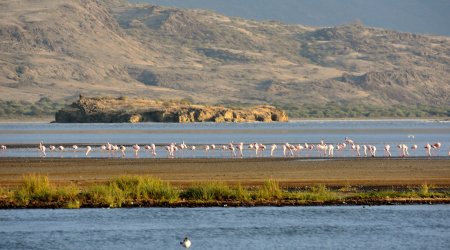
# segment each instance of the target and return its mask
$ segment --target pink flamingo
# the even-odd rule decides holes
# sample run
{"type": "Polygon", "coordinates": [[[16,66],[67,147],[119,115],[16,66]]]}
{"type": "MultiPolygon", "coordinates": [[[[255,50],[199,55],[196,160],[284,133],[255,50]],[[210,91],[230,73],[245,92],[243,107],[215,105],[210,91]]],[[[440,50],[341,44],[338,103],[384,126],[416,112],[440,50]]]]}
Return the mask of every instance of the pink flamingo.
{"type": "Polygon", "coordinates": [[[126,147],[123,145],[122,145],[118,148],[120,149],[122,158],[125,158],[126,156],[126,147]]]}
{"type": "Polygon", "coordinates": [[[354,141],[350,139],[347,137],[345,137],[345,143],[348,144],[354,144],[354,141]]]}
{"type": "Polygon", "coordinates": [[[196,146],[193,145],[192,147],[191,145],[192,157],[195,157],[195,153],[194,153],[196,149],[196,146]]]}
{"type": "Polygon", "coordinates": [[[284,143],[284,145],[282,145],[283,152],[283,156],[286,157],[287,156],[286,152],[287,154],[287,147],[284,143]]]}
{"type": "Polygon", "coordinates": [[[300,157],[301,153],[301,152],[304,148],[304,146],[300,144],[299,143],[296,147],[295,145],[294,151],[298,152],[297,153],[297,156],[300,157]]]}
{"type": "Polygon", "coordinates": [[[46,149],[45,144],[44,146],[42,140],[39,145],[40,156],[45,157],[46,157],[46,149]]]}
{"type": "Polygon", "coordinates": [[[429,157],[431,157],[431,150],[432,146],[428,143],[424,146],[426,153],[426,155],[429,157]]]}
{"type": "Polygon", "coordinates": [[[152,155],[155,159],[156,155],[157,157],[156,146],[155,144],[151,144],[150,147],[152,155]]]}
{"type": "Polygon", "coordinates": [[[360,145],[356,144],[352,144],[351,146],[351,150],[355,151],[356,152],[356,156],[359,157],[361,156],[360,151],[360,145]]]}
{"type": "Polygon", "coordinates": [[[367,154],[368,145],[367,147],[367,145],[363,145],[364,158],[365,157],[369,156],[367,154]]]}
{"type": "Polygon", "coordinates": [[[433,144],[432,147],[436,152],[437,150],[436,156],[440,155],[439,154],[440,149],[441,147],[441,143],[439,142],[437,142],[433,144]]]}
{"type": "Polygon", "coordinates": [[[72,147],[74,155],[75,158],[77,155],[78,146],[77,145],[73,145],[72,147]]]}
{"type": "Polygon", "coordinates": [[[388,144],[384,146],[385,156],[389,157],[393,156],[392,155],[390,151],[390,147],[392,147],[388,144]]]}
{"type": "Polygon", "coordinates": [[[0,148],[0,150],[5,151],[7,148],[7,146],[5,145],[1,145],[0,148]]]}
{"type": "Polygon", "coordinates": [[[87,146],[86,148],[86,152],[85,153],[86,157],[88,157],[90,152],[91,152],[92,149],[91,146],[87,146]]]}
{"type": "Polygon", "coordinates": [[[235,151],[236,147],[235,147],[233,142],[230,142],[228,145],[228,150],[232,151],[231,152],[231,157],[232,157],[236,158],[236,153],[235,151]]]}
{"type": "Polygon", "coordinates": [[[414,145],[411,146],[411,150],[414,152],[414,156],[416,156],[416,151],[418,147],[415,143],[414,145]]]}
{"type": "Polygon", "coordinates": [[[138,158],[138,156],[139,158],[138,153],[140,149],[140,146],[138,144],[134,144],[136,145],[132,145],[134,146],[132,147],[134,152],[135,158],[138,158]]]}
{"type": "Polygon", "coordinates": [[[400,157],[404,157],[409,156],[408,150],[408,146],[404,144],[399,144],[397,147],[399,148],[400,156],[400,157]]]}
{"type": "Polygon", "coordinates": [[[239,143],[237,147],[239,151],[239,154],[240,158],[243,158],[243,153],[244,143],[242,142],[240,143],[239,143]]]}
{"type": "Polygon", "coordinates": [[[205,155],[208,159],[209,156],[208,155],[209,149],[210,151],[210,146],[209,145],[205,145],[204,147],[205,153],[205,155]]]}
{"type": "Polygon", "coordinates": [[[267,147],[263,144],[259,144],[257,152],[257,157],[258,155],[258,150],[260,155],[262,158],[264,155],[264,151],[265,151],[267,147]]]}
{"type": "Polygon", "coordinates": [[[334,157],[334,145],[330,144],[329,146],[328,144],[328,156],[330,157],[334,157]]]}
{"type": "Polygon", "coordinates": [[[376,150],[377,150],[376,146],[372,145],[368,145],[368,148],[371,155],[371,157],[376,157],[376,150]]]}
{"type": "Polygon", "coordinates": [[[276,144],[272,144],[271,147],[270,156],[273,157],[274,153],[274,152],[277,148],[277,145],[276,144]]]}

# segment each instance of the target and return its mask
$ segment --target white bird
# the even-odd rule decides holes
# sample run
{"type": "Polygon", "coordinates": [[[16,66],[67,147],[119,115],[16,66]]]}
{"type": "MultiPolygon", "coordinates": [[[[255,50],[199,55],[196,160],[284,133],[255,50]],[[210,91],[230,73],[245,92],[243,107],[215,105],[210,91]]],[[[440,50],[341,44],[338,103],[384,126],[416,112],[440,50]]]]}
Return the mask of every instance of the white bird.
{"type": "Polygon", "coordinates": [[[134,147],[133,148],[135,155],[135,157],[138,158],[138,153],[140,149],[140,146],[136,144],[132,146],[134,147]]]}
{"type": "Polygon", "coordinates": [[[240,158],[243,158],[243,151],[244,145],[242,141],[239,145],[238,143],[237,149],[238,148],[240,156],[240,158]]]}
{"type": "Polygon", "coordinates": [[[328,144],[328,156],[330,157],[334,157],[334,145],[330,144],[329,146],[328,144]]]}
{"type": "Polygon", "coordinates": [[[87,146],[86,149],[86,153],[85,154],[87,158],[92,149],[91,146],[87,146]]]}
{"type": "MultiPolygon", "coordinates": [[[[385,154],[387,157],[391,157],[392,155],[390,151],[390,147],[392,147],[388,144],[387,143],[384,147],[385,154]]],[[[400,145],[399,146],[400,148],[400,145]]]]}
{"type": "Polygon", "coordinates": [[[192,244],[188,237],[186,237],[183,239],[184,240],[180,242],[180,245],[185,248],[190,248],[192,244]]]}
{"type": "Polygon", "coordinates": [[[277,145],[276,144],[272,144],[271,146],[271,150],[270,155],[272,158],[274,154],[274,152],[277,148],[277,145]]]}
{"type": "Polygon", "coordinates": [[[119,147],[120,150],[122,154],[122,158],[125,158],[126,156],[126,147],[122,145],[122,146],[119,147]]]}
{"type": "Polygon", "coordinates": [[[0,150],[4,151],[5,150],[8,148],[4,145],[1,145],[0,148],[0,150]]]}

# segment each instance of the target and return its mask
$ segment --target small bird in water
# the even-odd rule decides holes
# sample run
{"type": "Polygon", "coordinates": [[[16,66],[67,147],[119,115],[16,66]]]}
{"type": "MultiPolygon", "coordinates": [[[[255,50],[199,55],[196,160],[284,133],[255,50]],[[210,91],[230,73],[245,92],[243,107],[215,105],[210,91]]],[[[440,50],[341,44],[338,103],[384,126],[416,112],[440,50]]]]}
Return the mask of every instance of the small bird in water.
{"type": "Polygon", "coordinates": [[[191,244],[191,242],[188,237],[185,237],[181,243],[180,241],[180,245],[181,245],[185,248],[190,248],[191,244]]]}

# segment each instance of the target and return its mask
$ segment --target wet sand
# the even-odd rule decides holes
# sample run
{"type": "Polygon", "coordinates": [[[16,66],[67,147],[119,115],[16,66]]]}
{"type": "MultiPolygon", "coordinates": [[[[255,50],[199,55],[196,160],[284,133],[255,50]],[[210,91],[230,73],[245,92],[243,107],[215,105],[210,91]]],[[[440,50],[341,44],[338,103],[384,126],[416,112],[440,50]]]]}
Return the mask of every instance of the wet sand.
{"type": "Polygon", "coordinates": [[[94,159],[64,158],[0,158],[0,186],[6,187],[19,185],[24,175],[33,173],[48,175],[51,182],[60,185],[65,185],[72,182],[78,185],[106,182],[109,178],[124,175],[142,175],[156,177],[169,182],[177,186],[184,186],[199,182],[210,181],[221,181],[231,184],[241,183],[246,186],[259,185],[268,179],[278,180],[283,187],[300,187],[313,184],[324,184],[334,186],[354,185],[363,186],[417,186],[425,183],[439,186],[450,187],[450,158],[423,159],[399,159],[371,158],[357,159],[353,158],[324,160],[312,160],[288,158],[214,159],[106,159],[102,158],[94,159]]]}

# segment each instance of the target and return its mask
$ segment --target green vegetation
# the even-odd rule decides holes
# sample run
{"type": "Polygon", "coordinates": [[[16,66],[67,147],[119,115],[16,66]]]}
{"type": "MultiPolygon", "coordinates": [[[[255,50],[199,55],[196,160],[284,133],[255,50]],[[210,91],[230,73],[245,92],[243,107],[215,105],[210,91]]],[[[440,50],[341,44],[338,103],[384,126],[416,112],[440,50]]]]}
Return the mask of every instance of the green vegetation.
{"type": "Polygon", "coordinates": [[[44,97],[39,100],[33,103],[25,100],[19,101],[6,101],[0,100],[0,118],[3,117],[13,118],[20,117],[32,117],[53,116],[60,109],[64,107],[67,103],[63,101],[56,102],[49,99],[49,98],[44,97]]]}
{"type": "Polygon", "coordinates": [[[274,180],[266,180],[260,187],[244,188],[239,184],[231,186],[221,182],[210,182],[198,183],[183,189],[176,189],[166,182],[151,177],[133,176],[125,176],[114,178],[103,184],[97,184],[81,189],[73,184],[62,187],[57,187],[51,184],[47,176],[35,175],[26,175],[24,179],[22,185],[13,189],[0,188],[0,207],[5,208],[30,207],[52,207],[67,208],[94,207],[165,206],[205,205],[210,206],[216,204],[265,205],[275,205],[340,204],[348,202],[352,204],[382,204],[393,199],[414,199],[419,200],[425,198],[445,198],[450,199],[450,191],[433,191],[434,187],[426,184],[416,188],[405,191],[386,190],[376,191],[360,192],[348,185],[332,191],[323,184],[307,187],[303,190],[292,190],[282,189],[278,181],[274,180]]]}
{"type": "Polygon", "coordinates": [[[441,117],[450,117],[450,107],[442,106],[438,107],[421,105],[411,106],[393,105],[395,106],[371,106],[367,104],[343,103],[338,103],[330,102],[324,105],[309,104],[291,105],[277,105],[286,111],[290,118],[418,118],[441,117]]]}

